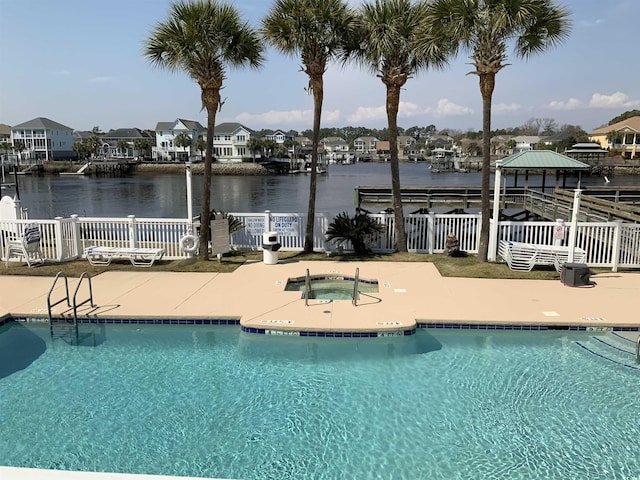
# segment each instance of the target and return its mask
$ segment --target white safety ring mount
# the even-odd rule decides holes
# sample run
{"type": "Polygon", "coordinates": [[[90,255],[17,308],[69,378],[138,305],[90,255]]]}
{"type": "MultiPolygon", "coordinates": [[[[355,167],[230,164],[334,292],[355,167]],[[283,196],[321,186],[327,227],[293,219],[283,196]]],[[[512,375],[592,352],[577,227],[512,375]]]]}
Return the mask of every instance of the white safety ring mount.
{"type": "Polygon", "coordinates": [[[197,252],[199,244],[199,238],[193,235],[188,235],[183,236],[180,241],[180,245],[183,252],[193,254],[197,252]]]}

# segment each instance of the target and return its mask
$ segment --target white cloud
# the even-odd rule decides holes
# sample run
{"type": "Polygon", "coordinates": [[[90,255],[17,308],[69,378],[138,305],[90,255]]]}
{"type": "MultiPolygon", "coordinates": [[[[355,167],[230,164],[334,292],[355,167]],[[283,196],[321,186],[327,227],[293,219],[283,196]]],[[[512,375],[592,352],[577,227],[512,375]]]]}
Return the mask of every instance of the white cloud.
{"type": "Polygon", "coordinates": [[[94,83],[104,83],[109,82],[113,80],[113,77],[107,76],[101,76],[97,77],[94,77],[89,80],[89,82],[94,83]]]}
{"type": "Polygon", "coordinates": [[[517,111],[521,109],[521,105],[514,103],[507,104],[503,103],[499,103],[492,106],[492,112],[495,113],[504,113],[513,112],[517,111]]]}
{"type": "Polygon", "coordinates": [[[597,26],[605,22],[605,20],[601,18],[600,19],[592,20],[582,20],[578,22],[579,25],[583,27],[588,27],[586,28],[597,26]]]}
{"type": "Polygon", "coordinates": [[[569,98],[567,101],[557,100],[551,101],[548,105],[548,107],[553,110],[572,110],[583,107],[583,102],[575,98],[569,98]]]}
{"type": "MultiPolygon", "coordinates": [[[[417,104],[410,102],[400,102],[399,107],[398,118],[408,118],[424,114],[430,114],[438,117],[447,116],[458,116],[472,114],[474,113],[473,109],[456,104],[445,98],[438,100],[436,107],[420,108],[417,104]]],[[[354,113],[347,119],[351,122],[356,123],[386,119],[386,109],[384,105],[373,107],[358,107],[354,113]]]]}
{"type": "Polygon", "coordinates": [[[386,110],[384,104],[383,106],[371,107],[358,107],[354,113],[349,116],[349,121],[355,123],[378,120],[386,118],[386,110]]]}
{"type": "MultiPolygon", "coordinates": [[[[309,129],[313,124],[313,110],[272,111],[256,114],[245,112],[241,113],[235,117],[235,121],[242,123],[248,126],[253,125],[266,125],[280,127],[292,125],[310,125],[309,129]]],[[[340,119],[340,110],[329,111],[324,109],[322,112],[322,124],[334,122],[340,119]]]]}
{"type": "Polygon", "coordinates": [[[54,72],[53,71],[54,75],[62,76],[66,76],[71,74],[70,70],[62,69],[60,70],[54,72]]]}
{"type": "Polygon", "coordinates": [[[434,109],[430,107],[426,109],[427,113],[435,114],[437,116],[457,116],[473,114],[474,113],[473,109],[460,105],[450,101],[446,98],[441,98],[443,99],[438,100],[437,105],[434,109]]]}
{"type": "Polygon", "coordinates": [[[640,106],[640,100],[631,101],[627,95],[621,92],[616,92],[610,95],[605,95],[597,93],[593,94],[589,103],[589,106],[593,108],[618,108],[622,107],[627,108],[640,106]]]}

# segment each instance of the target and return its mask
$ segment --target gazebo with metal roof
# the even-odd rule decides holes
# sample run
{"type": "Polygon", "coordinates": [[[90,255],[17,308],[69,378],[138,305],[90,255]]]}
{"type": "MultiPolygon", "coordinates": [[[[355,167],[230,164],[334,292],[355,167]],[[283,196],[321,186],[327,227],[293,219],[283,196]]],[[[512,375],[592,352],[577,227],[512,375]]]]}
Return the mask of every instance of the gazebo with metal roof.
{"type": "Polygon", "coordinates": [[[514,171],[514,187],[517,187],[518,176],[518,172],[524,171],[525,177],[524,187],[528,187],[528,178],[529,172],[542,172],[542,188],[545,189],[546,177],[546,171],[556,171],[556,176],[555,185],[557,188],[559,181],[561,171],[562,173],[562,188],[566,187],[566,176],[568,172],[577,172],[579,176],[578,181],[578,185],[580,184],[581,172],[590,170],[590,166],[583,162],[574,159],[570,157],[550,150],[531,150],[520,152],[492,163],[493,168],[498,166],[505,172],[514,171]]]}

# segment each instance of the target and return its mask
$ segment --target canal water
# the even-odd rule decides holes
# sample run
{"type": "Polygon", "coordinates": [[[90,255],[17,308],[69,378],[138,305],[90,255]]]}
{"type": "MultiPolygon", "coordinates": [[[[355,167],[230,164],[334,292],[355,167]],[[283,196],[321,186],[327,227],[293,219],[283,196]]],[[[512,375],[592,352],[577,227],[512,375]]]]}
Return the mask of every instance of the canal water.
{"type": "MultiPolygon", "coordinates": [[[[59,176],[18,176],[20,198],[31,219],[50,219],[58,216],[67,217],[73,214],[92,217],[123,217],[129,215],[144,218],[187,218],[186,174],[135,173],[125,177],[59,176]]],[[[307,211],[309,183],[309,176],[305,174],[262,176],[214,176],[212,182],[211,207],[217,210],[237,213],[270,211],[278,213],[303,213],[307,211]]],[[[390,186],[390,164],[372,162],[349,165],[329,165],[328,174],[318,176],[316,211],[334,215],[343,211],[354,213],[354,187],[367,185],[390,186]]],[[[427,162],[400,163],[401,185],[468,186],[481,186],[480,172],[458,173],[432,173],[427,162]]],[[[193,175],[192,196],[194,215],[200,212],[203,176],[193,175]]],[[[610,179],[612,185],[638,185],[638,177],[619,176],[610,179]]],[[[602,177],[587,177],[582,180],[582,185],[605,185],[602,177]]],[[[541,176],[529,176],[529,186],[541,185],[541,176]]],[[[567,178],[567,187],[576,186],[577,177],[567,178]]],[[[547,175],[546,186],[554,185],[554,175],[547,175]]],[[[13,194],[12,189],[3,189],[2,195],[13,194]]],[[[508,176],[507,185],[513,184],[513,178],[508,176]]],[[[517,182],[522,185],[522,175],[517,182]]]]}

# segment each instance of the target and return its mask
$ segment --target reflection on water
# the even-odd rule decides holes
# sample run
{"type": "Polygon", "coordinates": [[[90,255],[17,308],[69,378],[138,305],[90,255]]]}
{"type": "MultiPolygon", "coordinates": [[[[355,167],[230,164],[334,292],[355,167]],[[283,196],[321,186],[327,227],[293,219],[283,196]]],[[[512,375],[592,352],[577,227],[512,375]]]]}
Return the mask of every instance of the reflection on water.
{"type": "MultiPolygon", "coordinates": [[[[21,176],[18,180],[23,207],[27,207],[31,218],[51,218],[75,214],[92,217],[123,217],[127,215],[144,217],[185,218],[187,209],[185,174],[137,174],[126,177],[41,176],[21,176]]],[[[217,210],[240,213],[269,211],[281,213],[303,213],[307,211],[309,176],[301,175],[257,176],[214,176],[212,182],[211,207],[217,210]]],[[[318,176],[316,211],[334,215],[343,211],[354,212],[354,187],[362,185],[390,185],[390,168],[388,163],[359,163],[352,165],[329,165],[329,174],[318,176]]],[[[415,163],[401,163],[401,185],[477,186],[481,184],[480,172],[432,174],[425,162],[415,163]]],[[[200,211],[203,176],[193,176],[193,206],[195,214],[200,211]]],[[[637,177],[613,177],[610,185],[633,185],[637,183],[637,177]]],[[[601,177],[583,178],[583,185],[601,185],[601,177]]],[[[541,185],[541,177],[530,175],[529,186],[541,185]]],[[[576,185],[577,177],[569,177],[566,182],[569,188],[576,185]]],[[[548,178],[547,186],[554,181],[548,178]]]]}

